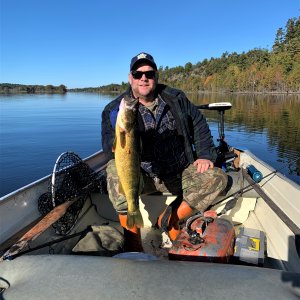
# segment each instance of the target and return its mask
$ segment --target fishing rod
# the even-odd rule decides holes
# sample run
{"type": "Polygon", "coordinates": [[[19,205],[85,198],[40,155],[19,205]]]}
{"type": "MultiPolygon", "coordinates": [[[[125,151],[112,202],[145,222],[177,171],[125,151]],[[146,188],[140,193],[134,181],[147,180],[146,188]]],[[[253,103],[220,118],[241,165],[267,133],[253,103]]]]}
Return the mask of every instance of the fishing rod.
{"type": "Polygon", "coordinates": [[[12,260],[22,255],[53,245],[78,236],[84,237],[87,233],[92,232],[93,230],[91,225],[89,225],[85,230],[60,238],[54,240],[40,245],[32,248],[30,248],[21,252],[19,252],[15,254],[6,254],[1,258],[3,261],[6,260],[12,260]]]}
{"type": "MultiPolygon", "coordinates": [[[[251,183],[235,192],[230,195],[228,195],[220,200],[214,203],[213,205],[216,205],[226,200],[231,197],[235,197],[231,200],[233,200],[243,193],[243,192],[247,192],[254,188],[254,187],[257,183],[257,182],[253,180],[251,183]]],[[[262,177],[260,181],[269,177],[274,174],[274,175],[280,170],[275,170],[262,177]]],[[[228,209],[224,209],[219,213],[217,214],[220,215],[226,213],[230,208],[228,209]]]]}

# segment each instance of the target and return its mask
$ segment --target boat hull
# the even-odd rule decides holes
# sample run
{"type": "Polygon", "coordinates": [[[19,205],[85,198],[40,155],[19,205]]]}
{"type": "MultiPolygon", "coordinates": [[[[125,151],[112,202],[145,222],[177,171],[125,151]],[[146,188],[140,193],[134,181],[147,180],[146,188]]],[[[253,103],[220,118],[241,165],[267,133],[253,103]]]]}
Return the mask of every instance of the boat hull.
{"type": "Polygon", "coordinates": [[[6,281],[8,287],[2,295],[6,299],[88,299],[176,299],[235,299],[239,298],[256,299],[298,299],[299,291],[299,274],[261,268],[221,264],[193,262],[157,261],[135,261],[124,259],[101,257],[58,255],[42,255],[38,256],[26,256],[20,257],[13,261],[1,262],[0,279],[6,281]]]}

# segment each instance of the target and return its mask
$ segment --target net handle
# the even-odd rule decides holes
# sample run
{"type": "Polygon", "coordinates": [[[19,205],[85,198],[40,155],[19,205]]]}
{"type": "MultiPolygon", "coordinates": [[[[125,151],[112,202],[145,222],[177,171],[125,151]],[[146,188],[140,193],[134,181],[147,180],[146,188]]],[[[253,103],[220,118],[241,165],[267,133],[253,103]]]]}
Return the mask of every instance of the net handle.
{"type": "Polygon", "coordinates": [[[53,172],[52,171],[51,186],[51,191],[52,199],[53,209],[55,206],[55,176],[57,167],[62,157],[63,156],[67,154],[69,152],[64,152],[60,154],[57,159],[54,165],[53,172]]]}
{"type": "Polygon", "coordinates": [[[51,181],[51,190],[53,209],[56,205],[55,204],[55,185],[56,175],[58,171],[61,171],[70,167],[70,165],[66,166],[60,170],[57,170],[58,167],[64,156],[69,156],[67,155],[74,156],[75,156],[78,161],[82,161],[80,157],[75,153],[71,151],[67,151],[62,153],[58,156],[58,157],[54,165],[51,181]]]}

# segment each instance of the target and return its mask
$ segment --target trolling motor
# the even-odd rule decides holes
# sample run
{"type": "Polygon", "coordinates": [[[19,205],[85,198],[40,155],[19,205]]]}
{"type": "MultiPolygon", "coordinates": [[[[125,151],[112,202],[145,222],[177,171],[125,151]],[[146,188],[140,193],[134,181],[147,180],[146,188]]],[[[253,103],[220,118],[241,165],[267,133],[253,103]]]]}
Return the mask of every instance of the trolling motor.
{"type": "Polygon", "coordinates": [[[217,155],[216,166],[227,169],[230,164],[237,156],[230,148],[225,140],[224,123],[224,117],[225,111],[231,109],[232,105],[231,103],[227,102],[218,102],[220,103],[215,103],[205,104],[197,106],[198,109],[203,109],[214,110],[218,111],[220,117],[219,119],[218,128],[219,138],[216,140],[220,143],[219,144],[216,148],[217,152],[217,155]]]}

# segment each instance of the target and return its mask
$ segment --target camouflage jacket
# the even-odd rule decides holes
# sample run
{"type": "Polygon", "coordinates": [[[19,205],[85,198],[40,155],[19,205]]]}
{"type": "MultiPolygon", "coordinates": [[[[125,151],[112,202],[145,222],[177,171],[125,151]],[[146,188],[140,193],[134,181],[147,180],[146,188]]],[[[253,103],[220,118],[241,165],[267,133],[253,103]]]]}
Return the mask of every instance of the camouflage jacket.
{"type": "MultiPolygon", "coordinates": [[[[180,90],[168,87],[167,85],[157,84],[157,92],[161,97],[170,107],[170,109],[175,119],[176,126],[180,134],[184,137],[185,151],[186,156],[190,163],[193,163],[197,158],[208,159],[215,162],[217,155],[209,127],[204,116],[188,99],[184,93],[180,90]]],[[[101,129],[102,141],[102,146],[103,150],[106,154],[108,159],[113,158],[112,147],[115,137],[115,125],[120,103],[125,94],[130,94],[130,87],[126,92],[122,94],[108,104],[104,109],[102,113],[102,125],[101,129]]],[[[143,125],[140,121],[139,124],[140,130],[143,130],[143,125]]]]}

